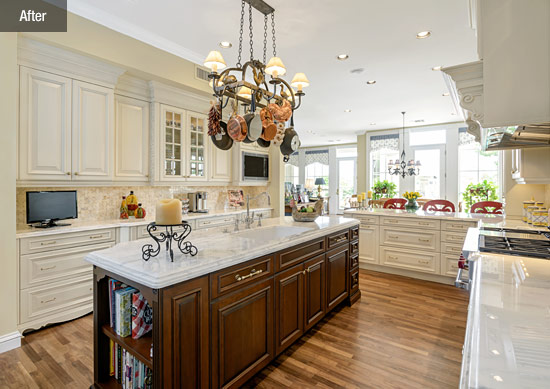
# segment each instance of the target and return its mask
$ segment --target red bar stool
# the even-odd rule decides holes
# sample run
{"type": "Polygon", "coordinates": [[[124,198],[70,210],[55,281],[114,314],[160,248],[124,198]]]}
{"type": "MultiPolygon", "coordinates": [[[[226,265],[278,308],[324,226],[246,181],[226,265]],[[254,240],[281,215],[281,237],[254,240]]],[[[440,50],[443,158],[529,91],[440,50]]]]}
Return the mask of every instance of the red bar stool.
{"type": "Polygon", "coordinates": [[[388,209],[405,209],[405,206],[407,202],[407,200],[399,198],[393,198],[385,201],[383,208],[388,209]]]}
{"type": "Polygon", "coordinates": [[[491,214],[495,214],[502,215],[504,211],[503,208],[503,203],[495,201],[484,201],[473,204],[470,210],[470,213],[491,214]]]}
{"type": "Polygon", "coordinates": [[[431,200],[425,203],[422,207],[423,210],[427,212],[455,212],[455,208],[454,204],[450,201],[442,199],[437,199],[439,200],[431,200]]]}

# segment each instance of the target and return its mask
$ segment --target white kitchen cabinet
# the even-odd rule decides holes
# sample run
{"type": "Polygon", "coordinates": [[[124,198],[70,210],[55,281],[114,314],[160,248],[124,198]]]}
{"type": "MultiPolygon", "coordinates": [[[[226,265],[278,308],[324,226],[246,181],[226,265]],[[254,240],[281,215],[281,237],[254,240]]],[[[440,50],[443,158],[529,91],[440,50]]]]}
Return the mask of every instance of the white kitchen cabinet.
{"type": "Polygon", "coordinates": [[[159,144],[160,148],[159,152],[160,160],[160,181],[180,181],[186,177],[186,157],[184,156],[185,140],[185,122],[186,114],[184,110],[166,105],[160,105],[160,140],[159,144]]]}
{"type": "Polygon", "coordinates": [[[512,177],[518,184],[550,184],[550,148],[527,148],[525,149],[518,149],[512,150],[512,177]]]}
{"type": "Polygon", "coordinates": [[[114,90],[84,82],[73,80],[72,103],[72,161],[73,179],[80,181],[108,181],[113,179],[114,151],[114,90]]]}
{"type": "Polygon", "coordinates": [[[149,176],[149,103],[141,100],[116,95],[115,100],[115,115],[116,119],[115,130],[115,180],[120,181],[147,181],[149,176]]]}
{"type": "Polygon", "coordinates": [[[71,79],[21,66],[20,71],[20,108],[19,131],[19,180],[71,181],[71,79]]]}
{"type": "Polygon", "coordinates": [[[362,263],[379,264],[379,227],[376,225],[361,225],[359,232],[359,262],[362,263]]]}
{"type": "Polygon", "coordinates": [[[232,173],[232,154],[231,150],[222,150],[218,148],[210,141],[208,141],[210,145],[210,156],[208,168],[210,180],[214,181],[223,182],[230,182],[232,178],[231,171],[232,173]]]}
{"type": "Polygon", "coordinates": [[[206,163],[208,155],[207,141],[208,137],[207,132],[207,117],[206,115],[193,112],[187,112],[187,129],[186,133],[187,141],[185,152],[187,159],[187,179],[193,181],[205,181],[207,178],[207,168],[206,163]]]}

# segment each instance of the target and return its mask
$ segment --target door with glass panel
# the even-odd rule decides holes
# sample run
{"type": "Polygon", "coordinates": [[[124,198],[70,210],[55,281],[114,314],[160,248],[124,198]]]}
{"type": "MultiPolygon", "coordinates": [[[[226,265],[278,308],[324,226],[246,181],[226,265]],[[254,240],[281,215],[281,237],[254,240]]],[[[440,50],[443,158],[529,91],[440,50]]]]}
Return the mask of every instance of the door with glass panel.
{"type": "Polygon", "coordinates": [[[161,105],[161,136],[160,149],[161,161],[161,179],[166,180],[180,180],[186,177],[186,162],[184,154],[185,142],[185,126],[186,120],[185,111],[177,108],[161,105]]]}
{"type": "Polygon", "coordinates": [[[357,161],[354,157],[351,158],[337,158],[337,180],[338,186],[336,192],[338,200],[338,212],[341,213],[345,209],[350,207],[350,200],[352,195],[356,193],[357,161]]]}
{"type": "Polygon", "coordinates": [[[204,115],[192,112],[188,112],[188,123],[187,125],[188,139],[186,151],[187,159],[187,177],[191,180],[197,181],[206,179],[206,155],[207,149],[205,144],[207,135],[206,126],[207,117],[204,115]]]}
{"type": "Polygon", "coordinates": [[[445,145],[428,145],[426,146],[415,146],[411,147],[414,160],[420,162],[419,174],[414,177],[414,191],[419,192],[424,199],[446,199],[445,186],[445,145]]]}

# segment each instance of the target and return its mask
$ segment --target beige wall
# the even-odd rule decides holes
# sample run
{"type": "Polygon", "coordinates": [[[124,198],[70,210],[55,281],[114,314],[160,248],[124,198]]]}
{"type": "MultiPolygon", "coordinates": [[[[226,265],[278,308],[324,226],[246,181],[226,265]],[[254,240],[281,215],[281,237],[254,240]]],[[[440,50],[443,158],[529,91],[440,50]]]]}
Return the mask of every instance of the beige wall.
{"type": "Polygon", "coordinates": [[[544,201],[546,206],[550,206],[547,191],[550,190],[550,185],[520,184],[515,184],[505,193],[506,211],[506,217],[521,217],[523,210],[523,201],[530,200],[533,198],[537,201],[544,201]]]}
{"type": "Polygon", "coordinates": [[[35,39],[111,62],[126,68],[133,69],[136,75],[140,75],[141,72],[153,75],[155,79],[168,81],[206,92],[211,91],[206,81],[194,79],[194,64],[177,56],[166,52],[76,15],[68,13],[67,26],[67,32],[27,32],[22,35],[35,39]]]}
{"type": "Polygon", "coordinates": [[[16,279],[16,243],[15,236],[16,216],[15,212],[16,194],[15,184],[16,174],[16,142],[17,126],[16,128],[18,75],[17,64],[17,33],[10,33],[0,32],[0,83],[2,90],[0,94],[0,151],[0,181],[2,185],[0,192],[0,203],[2,207],[2,221],[0,225],[0,273],[0,306],[2,310],[0,317],[0,336],[16,331],[17,319],[16,292],[17,288],[16,279]]]}

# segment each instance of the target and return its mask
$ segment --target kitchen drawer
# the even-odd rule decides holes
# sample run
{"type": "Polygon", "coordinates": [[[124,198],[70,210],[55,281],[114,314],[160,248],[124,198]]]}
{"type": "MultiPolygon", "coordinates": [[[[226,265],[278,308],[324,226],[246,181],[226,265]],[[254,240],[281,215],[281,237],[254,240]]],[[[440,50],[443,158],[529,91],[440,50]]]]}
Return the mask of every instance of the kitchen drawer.
{"type": "Polygon", "coordinates": [[[22,323],[57,313],[61,313],[73,307],[92,302],[93,298],[93,276],[91,271],[89,275],[80,277],[72,277],[66,281],[51,283],[41,286],[20,290],[20,320],[22,323]]]}
{"type": "Polygon", "coordinates": [[[466,235],[466,233],[462,232],[455,232],[442,230],[441,233],[441,241],[444,242],[453,243],[462,245],[464,242],[466,235]]]}
{"type": "Polygon", "coordinates": [[[273,275],[273,264],[274,256],[272,255],[250,261],[224,269],[210,275],[211,289],[211,298],[213,299],[250,284],[254,283],[260,279],[264,279],[273,275]]]}
{"type": "Polygon", "coordinates": [[[84,272],[91,272],[94,266],[84,260],[84,258],[87,254],[93,251],[102,250],[114,246],[114,242],[99,244],[89,245],[75,248],[58,250],[41,253],[21,255],[20,260],[20,287],[25,288],[42,284],[46,282],[54,281],[61,278],[68,279],[84,272]]]}
{"type": "Polygon", "coordinates": [[[469,228],[472,227],[477,227],[478,223],[479,222],[473,221],[442,221],[441,228],[442,231],[453,231],[462,232],[466,233],[469,228]]]}
{"type": "Polygon", "coordinates": [[[350,243],[350,255],[354,255],[359,253],[359,242],[360,241],[356,240],[350,243]]]}
{"type": "Polygon", "coordinates": [[[440,266],[440,253],[426,252],[406,250],[380,246],[380,264],[382,265],[428,273],[439,274],[440,266]]]}
{"type": "Polygon", "coordinates": [[[350,272],[350,296],[354,294],[359,288],[359,269],[355,269],[350,272]]]}
{"type": "Polygon", "coordinates": [[[454,254],[458,256],[461,254],[463,245],[461,244],[456,244],[452,243],[442,242],[441,245],[441,253],[444,254],[454,254]]]}
{"type": "Polygon", "coordinates": [[[360,221],[362,225],[375,225],[379,224],[379,216],[366,215],[358,214],[353,214],[348,217],[350,217],[356,219],[360,221]]]}
{"type": "Polygon", "coordinates": [[[235,215],[230,215],[222,217],[201,218],[196,220],[196,229],[202,229],[219,227],[224,226],[231,225],[235,223],[235,215]]]}
{"type": "Polygon", "coordinates": [[[275,269],[277,272],[281,270],[292,266],[325,252],[325,237],[296,246],[292,247],[283,251],[278,254],[275,269]]]}
{"type": "Polygon", "coordinates": [[[107,229],[100,229],[91,231],[55,234],[53,235],[39,236],[21,239],[20,242],[21,254],[29,254],[60,249],[64,249],[72,247],[79,247],[92,244],[112,241],[113,243],[115,240],[115,228],[109,228],[107,229]]]}
{"type": "Polygon", "coordinates": [[[349,230],[345,230],[328,236],[327,239],[327,250],[337,247],[349,242],[349,238],[350,234],[349,230]]]}
{"type": "Polygon", "coordinates": [[[459,256],[455,255],[446,255],[442,254],[441,257],[441,274],[445,276],[447,276],[456,277],[459,268],[458,265],[459,256]]]}
{"type": "Polygon", "coordinates": [[[355,269],[359,264],[359,254],[355,254],[350,257],[350,269],[355,269]]]}
{"type": "Polygon", "coordinates": [[[387,217],[383,216],[380,220],[380,226],[389,226],[408,227],[424,229],[436,230],[440,230],[440,221],[432,219],[424,218],[400,217],[387,217]]]}
{"type": "MultiPolygon", "coordinates": [[[[147,230],[148,225],[137,226],[136,239],[138,239],[149,238],[150,236],[148,231],[147,230]]],[[[157,227],[157,230],[152,232],[154,236],[159,236],[161,233],[166,232],[166,227],[157,227]]],[[[196,228],[195,225],[195,221],[193,220],[188,223],[191,227],[192,231],[196,228]]],[[[184,228],[182,227],[174,227],[173,230],[175,232],[179,232],[184,228]]]]}
{"type": "Polygon", "coordinates": [[[359,238],[359,226],[357,226],[350,229],[350,240],[355,240],[359,238]]]}
{"type": "Polygon", "coordinates": [[[386,227],[382,226],[380,229],[380,245],[397,246],[407,248],[423,250],[439,251],[440,237],[439,231],[421,230],[412,228],[410,229],[395,229],[391,227],[386,227]]]}

